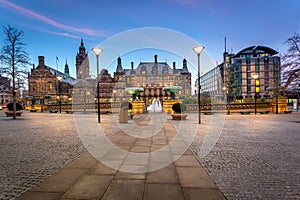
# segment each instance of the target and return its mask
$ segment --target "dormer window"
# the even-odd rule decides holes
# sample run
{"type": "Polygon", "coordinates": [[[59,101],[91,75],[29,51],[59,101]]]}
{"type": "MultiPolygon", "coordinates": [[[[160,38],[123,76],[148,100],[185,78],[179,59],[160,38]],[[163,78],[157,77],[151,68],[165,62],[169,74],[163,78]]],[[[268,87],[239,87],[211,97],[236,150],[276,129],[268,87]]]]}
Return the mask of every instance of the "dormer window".
{"type": "Polygon", "coordinates": [[[143,65],[141,68],[141,74],[147,74],[146,67],[143,65]]]}

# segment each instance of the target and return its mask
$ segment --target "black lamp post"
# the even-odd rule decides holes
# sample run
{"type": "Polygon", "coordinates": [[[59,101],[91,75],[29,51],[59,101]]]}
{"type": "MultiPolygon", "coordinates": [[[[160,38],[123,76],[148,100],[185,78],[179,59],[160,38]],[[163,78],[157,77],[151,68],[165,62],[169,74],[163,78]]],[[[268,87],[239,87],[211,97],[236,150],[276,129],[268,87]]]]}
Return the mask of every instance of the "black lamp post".
{"type": "Polygon", "coordinates": [[[197,76],[198,84],[198,123],[201,124],[201,109],[200,104],[201,106],[200,101],[200,91],[201,87],[200,82],[200,55],[202,51],[203,51],[205,47],[203,46],[197,46],[193,48],[193,51],[197,54],[198,60],[198,78],[197,76]]]}
{"type": "Polygon", "coordinates": [[[101,122],[100,117],[100,96],[99,98],[100,92],[100,88],[99,81],[97,81],[97,107],[98,119],[98,123],[100,123],[101,122]]]}
{"type": "Polygon", "coordinates": [[[61,114],[61,87],[60,82],[63,77],[61,76],[57,76],[58,81],[58,85],[59,97],[59,111],[61,114]]]}
{"type": "Polygon", "coordinates": [[[256,83],[259,76],[256,74],[254,74],[253,77],[255,80],[255,94],[254,98],[255,102],[255,114],[257,114],[257,83],[256,83]]]}
{"type": "Polygon", "coordinates": [[[92,50],[96,56],[97,64],[97,77],[96,75],[97,79],[97,107],[98,119],[98,123],[100,123],[101,122],[100,117],[100,86],[99,81],[100,83],[99,74],[99,58],[100,54],[104,51],[100,48],[96,47],[97,48],[92,48],[92,50]]]}

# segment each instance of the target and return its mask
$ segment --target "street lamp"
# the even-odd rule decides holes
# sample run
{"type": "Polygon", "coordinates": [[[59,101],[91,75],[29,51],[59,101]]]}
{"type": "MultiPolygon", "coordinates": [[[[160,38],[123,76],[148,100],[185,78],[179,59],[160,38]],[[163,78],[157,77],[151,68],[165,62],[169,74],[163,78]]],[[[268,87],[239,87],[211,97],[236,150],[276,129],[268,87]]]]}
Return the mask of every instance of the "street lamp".
{"type": "Polygon", "coordinates": [[[255,114],[257,114],[257,80],[259,76],[258,74],[255,74],[252,76],[255,80],[255,98],[254,96],[255,102],[255,114]]]}
{"type": "Polygon", "coordinates": [[[57,76],[58,81],[59,93],[59,111],[61,114],[61,88],[60,81],[61,81],[63,77],[61,76],[57,76]]]}
{"type": "Polygon", "coordinates": [[[193,51],[197,54],[198,60],[198,121],[200,125],[201,123],[201,114],[200,99],[200,91],[201,87],[200,82],[200,55],[202,51],[203,51],[205,47],[203,46],[197,46],[193,48],[193,51]]]}
{"type": "Polygon", "coordinates": [[[100,123],[100,99],[99,101],[100,97],[99,99],[100,88],[99,81],[100,83],[99,76],[99,58],[100,54],[104,51],[100,48],[96,47],[97,48],[92,48],[92,50],[96,56],[97,64],[97,107],[98,119],[98,123],[100,123]]]}
{"type": "Polygon", "coordinates": [[[230,114],[230,107],[228,95],[228,88],[225,86],[222,88],[224,92],[224,97],[225,95],[224,100],[226,101],[227,113],[229,116],[230,114]]]}

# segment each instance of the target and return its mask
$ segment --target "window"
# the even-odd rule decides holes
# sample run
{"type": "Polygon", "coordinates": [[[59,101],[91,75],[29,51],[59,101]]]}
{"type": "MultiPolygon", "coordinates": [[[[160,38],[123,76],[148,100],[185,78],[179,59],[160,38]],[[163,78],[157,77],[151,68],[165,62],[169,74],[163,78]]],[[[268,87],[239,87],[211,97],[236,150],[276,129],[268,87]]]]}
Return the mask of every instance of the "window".
{"type": "Polygon", "coordinates": [[[52,82],[48,82],[48,88],[49,92],[52,92],[53,88],[53,83],[52,82]]]}

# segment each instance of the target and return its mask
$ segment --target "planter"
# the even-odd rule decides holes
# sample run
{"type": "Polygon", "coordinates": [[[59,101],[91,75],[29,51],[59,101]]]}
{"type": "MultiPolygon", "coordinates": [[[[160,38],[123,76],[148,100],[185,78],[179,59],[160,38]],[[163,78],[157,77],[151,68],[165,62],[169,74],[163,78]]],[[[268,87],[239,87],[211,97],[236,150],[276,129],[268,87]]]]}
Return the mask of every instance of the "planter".
{"type": "Polygon", "coordinates": [[[175,114],[171,114],[173,120],[186,120],[187,116],[187,114],[177,113],[173,113],[175,114]]]}
{"type": "Polygon", "coordinates": [[[173,103],[172,109],[174,112],[175,113],[171,114],[173,120],[186,120],[187,114],[183,113],[186,111],[187,107],[184,103],[175,103],[174,105],[173,103]]]}
{"type": "MultiPolygon", "coordinates": [[[[6,112],[5,110],[5,114],[8,116],[13,116],[13,111],[11,111],[7,110],[6,112]]],[[[22,116],[20,115],[24,112],[22,111],[16,111],[16,116],[22,116]]]]}

